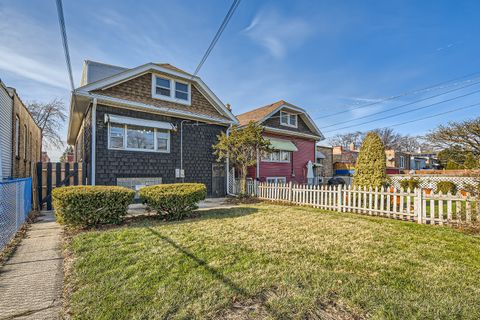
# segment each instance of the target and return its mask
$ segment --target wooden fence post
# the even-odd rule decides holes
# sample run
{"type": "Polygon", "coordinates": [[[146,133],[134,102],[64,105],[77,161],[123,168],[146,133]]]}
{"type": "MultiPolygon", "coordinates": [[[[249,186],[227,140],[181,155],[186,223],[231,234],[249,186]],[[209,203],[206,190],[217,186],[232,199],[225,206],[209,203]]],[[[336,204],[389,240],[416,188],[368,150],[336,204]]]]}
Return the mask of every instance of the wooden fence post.
{"type": "Polygon", "coordinates": [[[343,187],[340,183],[337,187],[337,201],[336,208],[338,212],[342,212],[342,191],[343,187]]]}
{"type": "Polygon", "coordinates": [[[423,222],[423,204],[422,206],[423,198],[423,193],[421,188],[417,188],[415,194],[416,194],[415,198],[416,202],[415,210],[418,212],[416,212],[417,216],[417,223],[422,224],[423,222]]]}
{"type": "Polygon", "coordinates": [[[292,201],[292,181],[289,182],[288,191],[288,202],[291,203],[292,201]]]}
{"type": "Polygon", "coordinates": [[[46,176],[47,184],[47,191],[46,189],[47,195],[47,200],[46,198],[47,206],[47,210],[52,210],[52,199],[51,195],[52,189],[52,164],[53,163],[49,162],[47,164],[47,178],[46,176]]]}

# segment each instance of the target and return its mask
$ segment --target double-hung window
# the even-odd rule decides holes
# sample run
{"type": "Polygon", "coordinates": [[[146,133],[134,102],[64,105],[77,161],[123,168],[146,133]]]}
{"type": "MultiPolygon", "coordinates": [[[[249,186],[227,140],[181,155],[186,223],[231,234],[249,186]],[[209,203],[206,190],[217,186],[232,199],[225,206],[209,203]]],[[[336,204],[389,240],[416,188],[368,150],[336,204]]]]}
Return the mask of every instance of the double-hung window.
{"type": "Polygon", "coordinates": [[[15,120],[15,156],[18,157],[19,157],[20,147],[20,120],[18,116],[19,115],[16,115],[15,120]]]}
{"type": "Polygon", "coordinates": [[[109,123],[109,148],[114,149],[134,151],[170,152],[170,130],[127,124],[109,123]]]}
{"type": "Polygon", "coordinates": [[[190,104],[191,100],[191,87],[188,83],[166,77],[153,74],[152,79],[152,97],[155,98],[174,102],[184,104],[190,104]]]}
{"type": "Polygon", "coordinates": [[[286,184],[286,177],[267,177],[266,180],[267,183],[280,184],[286,184]]]}
{"type": "Polygon", "coordinates": [[[405,158],[404,156],[400,156],[399,159],[399,168],[403,169],[404,167],[405,169],[405,158]]]}
{"type": "Polygon", "coordinates": [[[297,115],[295,114],[284,111],[281,111],[280,116],[280,121],[281,125],[293,127],[297,127],[297,115]]]}
{"type": "Polygon", "coordinates": [[[158,95],[170,97],[171,95],[171,90],[170,85],[171,87],[170,79],[168,79],[161,77],[157,76],[155,80],[155,94],[158,95]]]}

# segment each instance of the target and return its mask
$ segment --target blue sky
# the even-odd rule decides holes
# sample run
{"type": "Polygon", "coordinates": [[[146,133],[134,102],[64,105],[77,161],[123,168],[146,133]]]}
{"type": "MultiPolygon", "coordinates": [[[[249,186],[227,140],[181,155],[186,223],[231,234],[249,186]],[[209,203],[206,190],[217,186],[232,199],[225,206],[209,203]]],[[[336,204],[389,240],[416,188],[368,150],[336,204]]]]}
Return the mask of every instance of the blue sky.
{"type": "MultiPolygon", "coordinates": [[[[426,92],[352,111],[356,106],[480,71],[480,44],[478,40],[480,3],[476,1],[265,1],[243,0],[220,40],[199,74],[223,102],[231,104],[235,114],[282,99],[306,109],[320,128],[380,111],[394,109],[398,106],[442,91],[426,92]],[[327,119],[323,116],[345,110],[349,111],[327,119]]],[[[129,67],[149,62],[168,62],[192,73],[230,6],[231,1],[82,1],[64,0],[64,10],[75,81],[78,86],[83,60],[88,59],[129,67]]],[[[0,77],[7,85],[15,87],[25,101],[48,101],[56,97],[69,101],[69,88],[54,1],[1,0],[0,5],[0,77]]],[[[480,101],[479,93],[429,108],[368,124],[359,124],[377,117],[372,117],[348,123],[354,127],[324,134],[331,137],[334,133],[383,127],[470,104],[480,101]]],[[[471,118],[480,115],[480,106],[395,128],[405,134],[422,134],[441,123],[471,118]]],[[[380,117],[480,90],[479,84],[417,104],[384,113],[380,117]]],[[[54,160],[60,153],[50,150],[54,160]]],[[[465,80],[475,80],[480,78],[478,74],[465,80]]],[[[329,131],[346,125],[324,129],[329,131]]]]}

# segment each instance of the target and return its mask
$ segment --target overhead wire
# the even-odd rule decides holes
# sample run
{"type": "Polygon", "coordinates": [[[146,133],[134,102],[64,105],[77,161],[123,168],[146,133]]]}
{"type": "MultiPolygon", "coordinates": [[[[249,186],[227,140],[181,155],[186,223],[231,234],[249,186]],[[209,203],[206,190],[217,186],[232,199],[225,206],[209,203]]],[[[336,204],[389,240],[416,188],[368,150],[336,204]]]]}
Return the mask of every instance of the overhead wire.
{"type": "Polygon", "coordinates": [[[242,0],[234,0],[227,13],[221,25],[220,26],[206,51],[194,72],[192,76],[192,78],[196,76],[202,67],[208,57],[215,46],[226,27],[234,13],[241,1],[242,0]]]}
{"type": "Polygon", "coordinates": [[[76,91],[75,90],[74,82],[69,51],[68,44],[68,42],[66,30],[64,17],[63,10],[62,0],[56,0],[57,11],[58,15],[58,19],[60,27],[61,34],[64,51],[67,68],[72,92],[76,91]]]}
{"type": "Polygon", "coordinates": [[[457,91],[476,85],[480,83],[480,81],[479,81],[467,85],[444,92],[424,98],[411,102],[397,106],[392,107],[384,110],[368,114],[367,115],[348,120],[325,126],[322,128],[327,128],[336,126],[347,123],[353,122],[380,114],[381,114],[394,110],[408,106],[431,99],[457,91]]]}
{"type": "MultiPolygon", "coordinates": [[[[324,118],[323,119],[350,112],[351,111],[375,105],[384,102],[397,99],[409,95],[413,95],[427,91],[437,88],[438,89],[446,88],[441,86],[454,81],[466,78],[476,75],[480,74],[480,71],[478,72],[469,73],[469,74],[445,81],[429,86],[420,89],[410,90],[412,91],[407,91],[403,93],[385,98],[369,103],[352,108],[342,111],[320,116],[314,119],[324,118]]],[[[455,83],[449,86],[454,86],[460,84],[458,83],[455,83]]],[[[473,80],[465,80],[459,83],[465,82],[471,81],[473,80]]]]}

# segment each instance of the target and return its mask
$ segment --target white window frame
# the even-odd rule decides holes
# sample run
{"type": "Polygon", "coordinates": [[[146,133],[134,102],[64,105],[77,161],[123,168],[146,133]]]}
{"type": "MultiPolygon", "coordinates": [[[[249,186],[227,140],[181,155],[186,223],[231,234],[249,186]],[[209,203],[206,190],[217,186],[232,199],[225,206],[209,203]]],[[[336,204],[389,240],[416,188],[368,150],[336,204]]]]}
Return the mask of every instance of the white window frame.
{"type": "Polygon", "coordinates": [[[291,161],[291,153],[290,151],[280,150],[274,150],[274,151],[263,156],[262,155],[261,161],[263,162],[282,163],[290,163],[291,161]],[[272,154],[275,153],[279,153],[279,159],[282,159],[282,153],[287,153],[288,155],[288,160],[276,160],[272,159],[272,154]]]}
{"type": "Polygon", "coordinates": [[[20,120],[18,115],[16,115],[15,122],[15,155],[18,159],[19,156],[20,148],[20,120]]]}
{"type": "Polygon", "coordinates": [[[400,156],[399,159],[399,168],[404,169],[405,167],[405,158],[404,156],[400,156]]]}
{"type": "Polygon", "coordinates": [[[280,111],[280,123],[282,126],[286,126],[291,127],[298,128],[298,116],[299,115],[284,111],[280,111]],[[292,117],[295,118],[295,125],[292,125],[291,123],[291,119],[292,117]],[[287,122],[284,122],[283,120],[283,116],[286,115],[287,117],[287,122]]]}
{"type": "Polygon", "coordinates": [[[152,72],[152,91],[151,89],[152,98],[163,100],[186,105],[191,105],[191,84],[187,82],[171,78],[167,76],[154,74],[152,72]],[[165,79],[170,82],[170,96],[162,95],[156,93],[156,79],[157,77],[165,79]],[[186,84],[188,88],[187,100],[176,98],[176,83],[186,84]]]}
{"type": "Polygon", "coordinates": [[[147,126],[143,126],[143,127],[151,129],[154,131],[154,150],[150,149],[132,148],[127,147],[127,127],[130,125],[126,124],[117,123],[115,124],[119,126],[123,126],[123,148],[117,148],[111,147],[111,134],[110,136],[111,128],[111,124],[109,121],[108,126],[108,149],[111,150],[132,151],[139,152],[143,152],[166,153],[170,153],[171,137],[171,131],[167,129],[160,129],[152,127],[147,126]],[[158,150],[157,132],[162,131],[166,131],[168,132],[168,136],[167,149],[165,150],[158,150]]]}
{"type": "Polygon", "coordinates": [[[279,180],[283,180],[285,182],[281,183],[282,184],[286,184],[287,182],[286,177],[266,177],[266,183],[274,183],[276,185],[280,184],[279,180]],[[273,182],[269,182],[269,180],[274,180],[273,182]]]}
{"type": "Polygon", "coordinates": [[[24,124],[24,141],[23,150],[24,160],[27,160],[27,156],[28,140],[28,129],[26,124],[24,124]]]}

